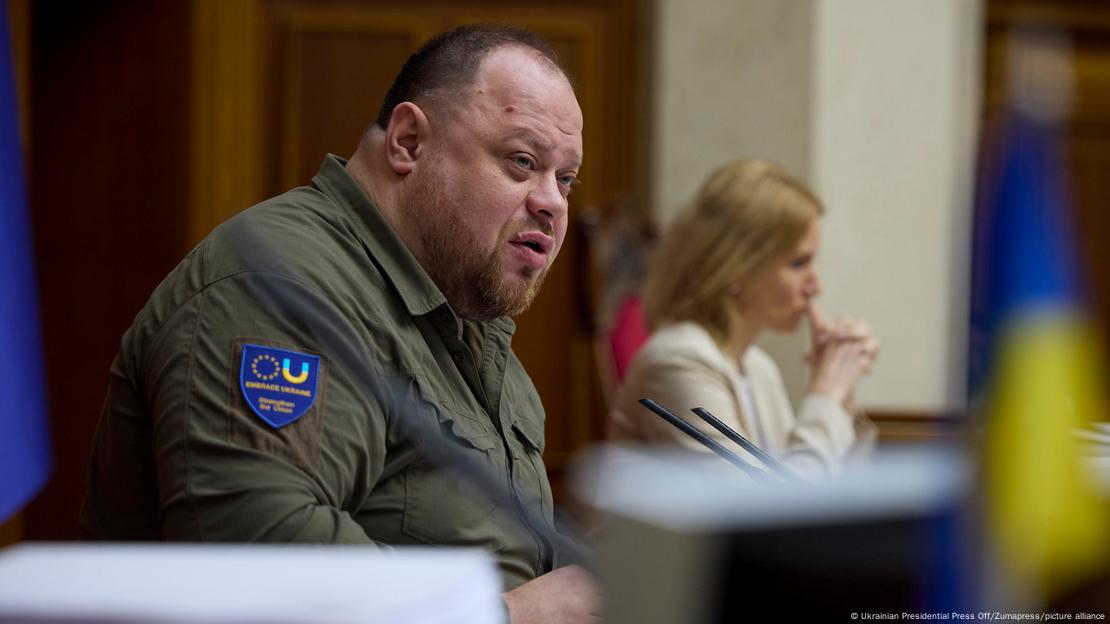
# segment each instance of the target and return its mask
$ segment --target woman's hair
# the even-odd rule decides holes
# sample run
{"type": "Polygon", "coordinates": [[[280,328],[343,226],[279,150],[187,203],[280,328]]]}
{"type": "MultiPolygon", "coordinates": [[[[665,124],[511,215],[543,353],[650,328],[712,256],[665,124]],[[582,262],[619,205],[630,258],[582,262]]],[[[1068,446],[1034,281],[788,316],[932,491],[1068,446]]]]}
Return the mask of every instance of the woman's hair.
{"type": "Polygon", "coordinates": [[[644,288],[644,309],[647,322],[653,330],[664,324],[687,320],[698,322],[719,342],[723,342],[728,334],[734,294],[729,291],[734,284],[748,284],[775,261],[794,249],[823,209],[819,201],[807,187],[774,164],[758,160],[738,160],[718,168],[703,183],[694,201],[674,218],[654,254],[644,288]]]}

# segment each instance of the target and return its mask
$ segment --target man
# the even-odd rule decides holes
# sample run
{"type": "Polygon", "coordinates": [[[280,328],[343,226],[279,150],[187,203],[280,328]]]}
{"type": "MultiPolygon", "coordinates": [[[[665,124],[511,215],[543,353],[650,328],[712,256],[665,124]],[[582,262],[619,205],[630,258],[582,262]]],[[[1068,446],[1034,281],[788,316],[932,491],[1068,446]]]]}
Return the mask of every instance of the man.
{"type": "Polygon", "coordinates": [[[563,241],[567,225],[567,198],[580,167],[582,116],[570,83],[546,43],[524,30],[474,25],[441,34],[408,59],[349,163],[329,154],[311,184],[262,203],[219,226],[160,285],[123,338],[98,430],[81,528],[88,538],[476,545],[494,552],[504,576],[506,604],[514,621],[581,621],[598,605],[589,577],[539,531],[427,458],[400,418],[432,423],[443,437],[511,489],[512,499],[552,522],[552,499],[542,460],[543,410],[534,388],[510,347],[512,316],[528,308],[563,241]]]}

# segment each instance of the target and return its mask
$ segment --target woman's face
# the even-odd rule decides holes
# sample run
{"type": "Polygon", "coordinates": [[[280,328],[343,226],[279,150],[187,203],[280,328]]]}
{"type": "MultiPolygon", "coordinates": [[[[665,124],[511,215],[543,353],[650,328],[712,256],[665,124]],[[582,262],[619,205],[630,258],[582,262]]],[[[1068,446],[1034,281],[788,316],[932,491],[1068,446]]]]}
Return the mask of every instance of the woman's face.
{"type": "Polygon", "coordinates": [[[744,303],[741,310],[745,318],[761,329],[769,329],[781,332],[794,332],[806,314],[812,299],[819,295],[821,287],[814,263],[820,242],[820,220],[815,218],[804,235],[794,249],[763,272],[744,292],[744,303]]]}

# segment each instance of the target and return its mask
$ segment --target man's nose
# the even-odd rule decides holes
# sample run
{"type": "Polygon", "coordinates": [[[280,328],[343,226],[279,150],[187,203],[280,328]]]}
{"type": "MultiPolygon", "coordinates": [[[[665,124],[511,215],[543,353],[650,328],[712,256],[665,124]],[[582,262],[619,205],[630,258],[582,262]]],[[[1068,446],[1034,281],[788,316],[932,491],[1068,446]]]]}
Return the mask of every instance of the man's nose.
{"type": "Polygon", "coordinates": [[[568,210],[568,201],[561,191],[558,181],[554,175],[549,177],[545,176],[530,192],[527,199],[527,209],[543,223],[552,223],[565,218],[568,210]]]}

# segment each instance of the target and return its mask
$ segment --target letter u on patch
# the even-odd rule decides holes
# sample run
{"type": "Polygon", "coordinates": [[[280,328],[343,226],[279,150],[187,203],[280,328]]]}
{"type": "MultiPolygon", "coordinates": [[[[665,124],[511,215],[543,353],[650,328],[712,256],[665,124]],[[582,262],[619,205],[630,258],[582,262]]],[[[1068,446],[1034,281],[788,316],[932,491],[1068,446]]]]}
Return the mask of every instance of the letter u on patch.
{"type": "Polygon", "coordinates": [[[294,384],[303,384],[308,378],[310,368],[308,362],[302,362],[300,374],[294,376],[290,371],[290,358],[283,358],[282,371],[282,375],[285,380],[294,384]]]}
{"type": "Polygon", "coordinates": [[[316,398],[320,361],[320,357],[295,351],[252,344],[243,344],[240,371],[240,387],[245,401],[257,416],[274,428],[280,428],[297,420],[311,407],[316,398]],[[268,402],[281,401],[292,403],[293,409],[286,411],[264,410],[260,407],[264,399],[268,402]],[[281,385],[271,382],[280,375],[288,383],[296,385],[296,393],[283,390],[281,385]]]}

